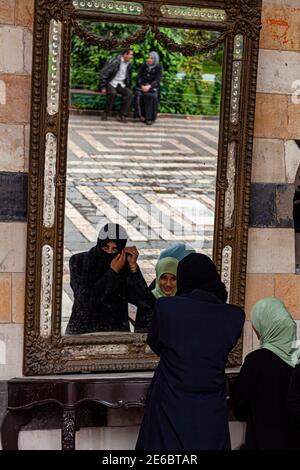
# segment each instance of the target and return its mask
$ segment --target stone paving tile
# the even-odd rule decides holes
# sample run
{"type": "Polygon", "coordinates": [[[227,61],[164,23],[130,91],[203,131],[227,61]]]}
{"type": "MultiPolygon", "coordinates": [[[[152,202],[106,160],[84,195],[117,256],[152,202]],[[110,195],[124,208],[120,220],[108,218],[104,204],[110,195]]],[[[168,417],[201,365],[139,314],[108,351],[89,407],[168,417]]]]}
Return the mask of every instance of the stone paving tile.
{"type": "MultiPolygon", "coordinates": [[[[70,220],[68,214],[75,214],[71,210],[66,214],[65,237],[66,254],[65,259],[64,294],[66,299],[72,299],[72,293],[69,285],[68,260],[72,254],[90,249],[96,241],[96,228],[107,222],[106,211],[102,207],[126,214],[129,225],[145,236],[146,240],[128,242],[136,245],[140,252],[139,262],[148,282],[153,279],[155,262],[160,251],[175,241],[185,241],[185,235],[189,237],[187,241],[208,254],[212,251],[214,201],[215,197],[215,175],[217,163],[217,155],[218,119],[160,119],[149,129],[136,122],[130,122],[122,128],[117,121],[103,123],[97,116],[71,116],[69,134],[68,171],[67,200],[81,217],[70,220]],[[179,222],[183,209],[179,206],[188,199],[188,204],[211,211],[211,225],[205,229],[206,240],[199,240],[199,231],[183,231],[183,225],[179,222]],[[150,214],[151,207],[156,223],[152,232],[146,222],[146,214],[150,214]],[[171,198],[178,203],[176,210],[170,206],[165,197],[171,198]],[[166,233],[170,233],[170,239],[163,239],[159,227],[166,233]],[[91,189],[95,197],[84,190],[84,196],[78,187],[91,189]],[[153,208],[145,197],[145,193],[152,195],[153,208]],[[124,197],[129,198],[124,206],[124,197]],[[171,220],[166,215],[170,213],[171,220]],[[90,239],[85,238],[88,233],[90,239]]],[[[63,313],[65,323],[70,313],[69,307],[63,313]]],[[[69,306],[73,302],[65,301],[69,306]]]]}

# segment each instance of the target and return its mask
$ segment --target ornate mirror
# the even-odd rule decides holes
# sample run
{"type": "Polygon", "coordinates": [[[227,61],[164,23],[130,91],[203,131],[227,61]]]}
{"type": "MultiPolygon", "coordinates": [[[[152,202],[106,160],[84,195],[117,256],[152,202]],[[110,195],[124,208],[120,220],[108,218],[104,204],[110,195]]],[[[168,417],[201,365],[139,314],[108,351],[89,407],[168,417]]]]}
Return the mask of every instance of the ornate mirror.
{"type": "MultiPolygon", "coordinates": [[[[175,243],[184,242],[213,258],[229,293],[230,302],[243,306],[245,293],[248,221],[257,66],[261,9],[261,0],[141,0],[133,2],[125,0],[36,0],[33,66],[30,173],[29,196],[24,375],[36,375],[75,372],[154,369],[158,360],[146,344],[147,327],[138,327],[139,303],[131,300],[124,321],[74,328],[74,312],[78,285],[71,267],[96,246],[101,228],[107,223],[123,225],[127,233],[128,245],[138,250],[138,274],[133,268],[133,275],[141,275],[149,286],[155,277],[155,264],[162,250],[175,243]],[[144,72],[150,74],[159,67],[160,73],[151,89],[151,101],[142,78],[144,72]],[[105,81],[105,74],[118,61],[118,72],[105,81]]],[[[230,366],[240,365],[242,356],[242,339],[230,356],[230,366]]],[[[93,307],[93,297],[85,297],[85,302],[93,307]]]]}

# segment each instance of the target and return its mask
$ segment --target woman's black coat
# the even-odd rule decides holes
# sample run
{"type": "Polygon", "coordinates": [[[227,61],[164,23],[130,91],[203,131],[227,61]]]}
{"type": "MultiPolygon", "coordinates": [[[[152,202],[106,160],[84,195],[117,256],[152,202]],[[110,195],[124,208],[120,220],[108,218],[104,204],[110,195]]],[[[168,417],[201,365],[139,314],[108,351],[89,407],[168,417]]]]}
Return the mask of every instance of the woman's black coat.
{"type": "Polygon", "coordinates": [[[263,348],[254,351],[247,356],[241,370],[238,378],[232,386],[231,399],[234,413],[237,419],[247,422],[246,434],[245,449],[291,449],[300,448],[300,442],[297,438],[289,421],[286,409],[286,401],[287,393],[293,368],[268,349],[263,348]]]}
{"type": "Polygon", "coordinates": [[[159,64],[153,67],[149,67],[148,63],[144,63],[141,67],[138,74],[137,81],[137,87],[139,88],[143,85],[151,85],[151,90],[159,90],[160,84],[162,77],[162,68],[159,64]]]}
{"type": "Polygon", "coordinates": [[[148,63],[144,63],[141,67],[138,74],[137,81],[137,85],[135,97],[135,117],[139,117],[143,116],[146,121],[154,121],[156,120],[159,104],[160,88],[160,84],[162,77],[162,68],[159,64],[153,67],[149,67],[148,63]],[[141,85],[150,85],[151,89],[147,92],[143,92],[141,89],[141,85]]]}
{"type": "MultiPolygon", "coordinates": [[[[293,371],[291,379],[287,396],[287,400],[286,405],[288,414],[290,418],[291,422],[293,422],[300,431],[300,364],[298,364],[293,371]]],[[[300,449],[300,438],[299,440],[299,451],[300,449]]]]}
{"type": "Polygon", "coordinates": [[[109,267],[105,265],[104,254],[99,253],[96,247],[89,251],[71,256],[69,264],[70,268],[71,286],[74,293],[74,302],[71,316],[67,327],[66,334],[74,335],[100,331],[129,331],[128,302],[138,306],[144,306],[149,304],[149,292],[145,281],[140,270],[136,272],[131,272],[127,266],[119,274],[109,267]]]}
{"type": "Polygon", "coordinates": [[[239,307],[225,304],[213,294],[202,290],[196,290],[178,296],[160,298],[156,303],[153,319],[148,336],[148,343],[153,351],[160,356],[160,361],[151,385],[148,401],[137,444],[137,449],[154,450],[201,450],[230,449],[230,444],[225,379],[225,368],[230,350],[234,347],[241,333],[244,321],[244,313],[239,307]]]}
{"type": "Polygon", "coordinates": [[[152,293],[153,288],[151,288],[151,284],[148,289],[149,289],[149,300],[146,304],[139,307],[138,307],[136,315],[135,324],[135,332],[148,332],[152,320],[155,304],[157,299],[156,298],[152,293]]]}

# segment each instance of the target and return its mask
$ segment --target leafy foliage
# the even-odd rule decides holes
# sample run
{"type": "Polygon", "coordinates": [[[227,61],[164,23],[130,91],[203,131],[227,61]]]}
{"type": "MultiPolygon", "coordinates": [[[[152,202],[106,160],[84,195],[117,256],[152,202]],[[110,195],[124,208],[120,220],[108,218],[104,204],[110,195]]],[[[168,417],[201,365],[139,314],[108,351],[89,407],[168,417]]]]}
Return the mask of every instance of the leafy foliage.
{"type": "MultiPolygon", "coordinates": [[[[137,74],[140,67],[147,58],[151,50],[158,52],[163,70],[163,80],[161,86],[160,112],[165,113],[200,115],[201,114],[218,114],[220,98],[220,84],[216,81],[215,86],[202,80],[204,57],[199,56],[193,57],[185,57],[179,53],[171,53],[158,43],[153,33],[149,33],[143,43],[131,46],[134,52],[133,73],[133,83],[135,83],[137,74]]],[[[96,45],[90,45],[74,34],[72,38],[71,69],[71,88],[98,91],[99,87],[101,70],[106,61],[115,55],[120,54],[122,50],[110,51],[102,49],[96,45]]],[[[122,39],[135,34],[139,26],[102,23],[95,23],[85,22],[84,26],[94,34],[104,37],[109,37],[113,36],[122,39]]],[[[162,31],[178,43],[191,42],[203,42],[212,38],[213,33],[203,32],[199,36],[199,32],[174,29],[162,28],[162,31]]],[[[101,96],[72,94],[72,105],[79,108],[98,109],[103,109],[105,97],[101,96]]],[[[217,55],[209,59],[208,63],[213,63],[219,72],[221,68],[217,55]]]]}

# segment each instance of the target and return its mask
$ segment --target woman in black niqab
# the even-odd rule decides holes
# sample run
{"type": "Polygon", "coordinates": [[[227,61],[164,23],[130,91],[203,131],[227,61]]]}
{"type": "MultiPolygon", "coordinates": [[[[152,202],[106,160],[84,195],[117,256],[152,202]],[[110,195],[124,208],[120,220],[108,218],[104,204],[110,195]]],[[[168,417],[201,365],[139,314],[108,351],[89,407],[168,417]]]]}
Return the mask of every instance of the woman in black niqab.
{"type": "Polygon", "coordinates": [[[91,266],[93,267],[92,271],[96,270],[99,276],[103,275],[110,267],[111,261],[126,247],[128,236],[126,230],[122,226],[118,224],[108,223],[102,227],[99,233],[97,241],[97,245],[88,252],[88,256],[90,260],[91,266]],[[117,246],[117,251],[112,253],[108,253],[104,250],[107,246],[109,242],[114,242],[117,246]]]}
{"type": "Polygon", "coordinates": [[[65,333],[71,335],[105,331],[129,331],[128,303],[132,303],[138,307],[144,307],[149,301],[149,293],[147,285],[139,268],[132,272],[127,262],[123,268],[118,272],[111,267],[111,262],[125,248],[127,241],[127,234],[125,229],[117,224],[106,224],[100,231],[96,245],[90,251],[73,255],[70,259],[70,269],[71,287],[74,293],[74,302],[70,319],[65,333]],[[116,249],[112,252],[106,251],[110,242],[116,243],[116,249]]]}

